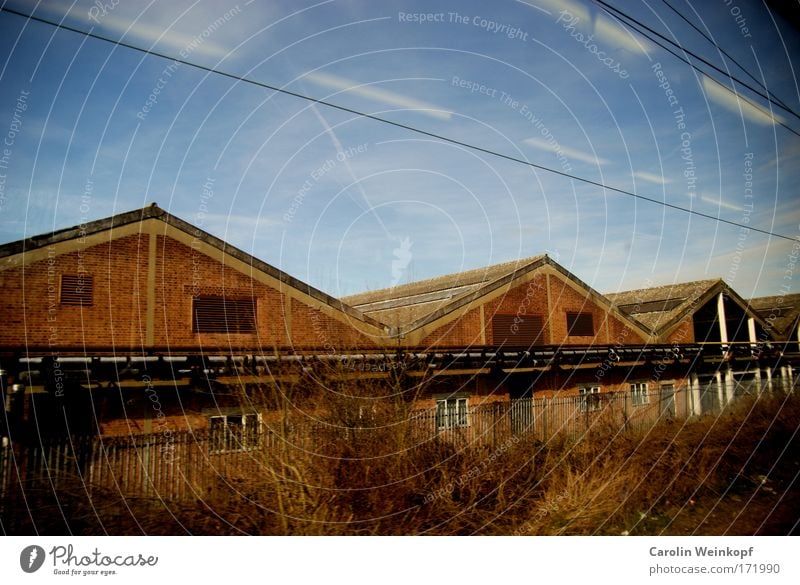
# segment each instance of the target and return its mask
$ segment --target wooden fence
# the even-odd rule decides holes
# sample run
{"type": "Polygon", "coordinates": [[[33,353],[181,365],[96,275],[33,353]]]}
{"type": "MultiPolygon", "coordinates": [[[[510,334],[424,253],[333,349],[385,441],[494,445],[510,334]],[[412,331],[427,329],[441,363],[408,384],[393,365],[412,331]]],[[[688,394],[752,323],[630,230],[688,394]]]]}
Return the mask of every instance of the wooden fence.
{"type": "MultiPolygon", "coordinates": [[[[85,436],[37,441],[33,444],[0,443],[0,513],[6,496],[14,490],[24,493],[37,489],[57,494],[64,490],[84,490],[87,494],[100,489],[123,496],[176,500],[200,498],[220,482],[229,483],[256,476],[266,463],[269,454],[281,448],[317,452],[329,441],[338,438],[352,439],[354,446],[377,435],[400,437],[408,444],[420,444],[432,440],[448,441],[465,448],[495,449],[513,439],[547,442],[557,436],[578,437],[593,430],[618,431],[647,429],[663,420],[718,413],[740,396],[772,391],[772,385],[748,382],[729,389],[715,379],[694,388],[673,389],[668,383],[647,392],[623,392],[552,398],[528,398],[448,410],[439,409],[415,411],[391,423],[392,432],[386,435],[387,423],[379,427],[312,424],[261,424],[258,432],[245,435],[213,436],[211,430],[174,432],[118,437],[85,436]]],[[[774,390],[789,391],[792,385],[780,384],[774,390]]]]}

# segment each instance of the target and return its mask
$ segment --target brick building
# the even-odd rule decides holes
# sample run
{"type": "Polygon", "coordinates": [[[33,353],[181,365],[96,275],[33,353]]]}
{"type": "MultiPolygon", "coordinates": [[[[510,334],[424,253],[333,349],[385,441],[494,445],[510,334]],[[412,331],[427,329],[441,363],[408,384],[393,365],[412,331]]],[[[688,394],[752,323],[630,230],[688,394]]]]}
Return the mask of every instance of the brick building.
{"type": "Polygon", "coordinates": [[[325,350],[326,345],[368,347],[386,344],[386,330],[380,323],[351,309],[343,303],[154,206],[37,237],[0,246],[0,310],[8,317],[0,333],[0,349],[43,350],[116,352],[205,351],[246,349],[263,353],[293,350],[325,350]]]}
{"type": "Polygon", "coordinates": [[[344,380],[366,381],[371,397],[396,393],[412,397],[415,408],[432,408],[461,422],[468,408],[493,404],[520,405],[534,397],[573,396],[580,399],[581,411],[588,414],[608,395],[625,395],[624,417],[645,411],[698,413],[715,409],[736,393],[779,376],[792,381],[791,365],[797,351],[797,318],[793,302],[768,299],[749,303],[719,279],[602,295],[545,255],[335,299],[153,205],[76,227],[0,246],[0,307],[6,323],[0,331],[0,355],[6,407],[13,419],[61,433],[130,434],[172,429],[256,426],[270,418],[282,401],[310,400],[344,380]]]}
{"type": "Polygon", "coordinates": [[[374,348],[389,344],[386,327],[339,301],[154,206],[0,246],[0,311],[4,322],[0,332],[0,361],[9,402],[14,389],[26,388],[28,421],[32,420],[31,408],[35,407],[40,427],[66,432],[148,432],[166,417],[179,427],[200,424],[208,418],[199,413],[215,400],[186,391],[200,387],[211,391],[207,374],[249,358],[250,371],[265,374],[275,356],[306,353],[335,355],[349,347],[374,348]],[[60,421],[61,410],[68,414],[66,423],[60,421]]]}

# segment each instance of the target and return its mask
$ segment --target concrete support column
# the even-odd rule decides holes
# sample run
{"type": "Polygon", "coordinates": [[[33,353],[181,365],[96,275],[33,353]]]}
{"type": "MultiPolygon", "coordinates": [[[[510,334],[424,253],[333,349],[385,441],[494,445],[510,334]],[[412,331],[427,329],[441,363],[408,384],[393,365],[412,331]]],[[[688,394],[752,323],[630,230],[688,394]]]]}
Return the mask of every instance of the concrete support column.
{"type": "Polygon", "coordinates": [[[722,390],[722,394],[724,398],[723,406],[734,399],[735,393],[736,382],[734,378],[732,369],[728,368],[724,373],[723,386],[722,390]]]}
{"type": "Polygon", "coordinates": [[[779,376],[779,380],[778,384],[780,391],[784,393],[788,392],[789,388],[787,374],[787,366],[780,366],[779,373],[778,371],[779,376]]]}
{"type": "MultiPolygon", "coordinates": [[[[715,380],[717,387],[718,396],[718,400],[720,407],[721,411],[725,404],[725,382],[723,379],[722,373],[718,370],[714,375],[715,380]]],[[[726,376],[727,379],[727,373],[726,376]]]]}
{"type": "Polygon", "coordinates": [[[720,349],[724,353],[727,349],[728,337],[724,301],[724,296],[722,292],[720,292],[717,301],[717,314],[719,325],[720,340],[722,344],[720,349]]]}
{"type": "Polygon", "coordinates": [[[761,395],[763,391],[762,384],[761,369],[760,367],[755,369],[754,376],[754,380],[757,386],[757,395],[761,395]]]}
{"type": "Polygon", "coordinates": [[[767,382],[766,380],[766,388],[769,393],[773,393],[772,378],[772,371],[770,367],[765,368],[767,382]]]}
{"type": "Polygon", "coordinates": [[[695,374],[691,374],[689,378],[689,394],[687,398],[690,400],[690,415],[694,416],[702,414],[702,409],[700,397],[700,385],[698,376],[695,374]]]}
{"type": "Polygon", "coordinates": [[[751,343],[751,349],[755,350],[757,346],[757,339],[756,335],[755,322],[753,317],[749,317],[747,321],[748,323],[748,330],[749,340],[751,343]]]}

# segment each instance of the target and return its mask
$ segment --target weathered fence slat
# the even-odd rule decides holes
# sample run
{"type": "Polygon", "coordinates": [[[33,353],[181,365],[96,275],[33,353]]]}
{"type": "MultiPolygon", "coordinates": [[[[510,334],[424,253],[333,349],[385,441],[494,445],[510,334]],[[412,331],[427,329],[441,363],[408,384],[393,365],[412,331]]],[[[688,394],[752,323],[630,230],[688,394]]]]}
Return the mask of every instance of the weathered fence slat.
{"type": "MultiPolygon", "coordinates": [[[[258,440],[231,437],[213,443],[209,430],[170,431],[165,433],[116,437],[76,436],[18,445],[5,439],[0,446],[0,513],[6,497],[15,487],[56,490],[79,487],[89,494],[103,489],[124,496],[156,497],[169,500],[199,497],[219,477],[228,482],[254,476],[263,464],[261,454],[286,449],[318,449],[327,442],[346,437],[354,442],[369,438],[373,431],[369,426],[350,428],[319,423],[292,423],[281,421],[262,425],[258,440]]],[[[451,442],[460,448],[477,447],[498,448],[514,437],[547,443],[558,436],[577,437],[596,430],[643,431],[664,420],[694,414],[718,414],[739,396],[772,391],[790,391],[796,387],[792,381],[768,378],[729,385],[714,378],[701,385],[677,388],[661,386],[643,393],[621,392],[582,396],[529,397],[469,406],[466,410],[444,414],[434,409],[412,411],[407,418],[394,422],[398,432],[418,443],[436,439],[451,442]]]]}

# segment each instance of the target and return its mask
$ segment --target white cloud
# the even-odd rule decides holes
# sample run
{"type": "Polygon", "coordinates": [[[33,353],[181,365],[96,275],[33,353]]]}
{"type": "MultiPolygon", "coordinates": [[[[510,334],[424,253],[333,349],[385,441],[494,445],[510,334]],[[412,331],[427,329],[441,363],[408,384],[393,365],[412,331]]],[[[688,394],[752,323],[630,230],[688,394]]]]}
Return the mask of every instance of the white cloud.
{"type": "Polygon", "coordinates": [[[361,84],[351,80],[331,74],[322,72],[310,72],[304,78],[320,86],[340,91],[345,91],[384,105],[391,105],[406,109],[414,110],[426,115],[441,119],[450,119],[452,114],[435,105],[369,84],[361,84]]]}
{"type": "Polygon", "coordinates": [[[212,58],[220,59],[230,54],[231,48],[220,45],[209,39],[212,34],[203,36],[207,29],[200,29],[193,33],[185,33],[174,29],[166,30],[163,24],[151,24],[139,21],[134,24],[129,20],[109,14],[105,16],[101,22],[103,27],[125,35],[126,40],[133,38],[148,46],[156,46],[167,52],[174,53],[175,58],[179,56],[181,51],[189,51],[194,55],[201,55],[212,58]]]}
{"type": "Polygon", "coordinates": [[[647,172],[643,171],[636,171],[632,174],[635,178],[643,181],[661,185],[664,185],[671,182],[662,175],[647,172]]]}
{"type": "Polygon", "coordinates": [[[569,0],[536,0],[536,3],[545,5],[553,12],[557,15],[563,12],[569,13],[569,15],[577,17],[581,23],[585,24],[589,22],[589,13],[586,7],[576,2],[569,0]]]}
{"type": "Polygon", "coordinates": [[[720,197],[716,196],[710,196],[704,194],[700,196],[700,200],[706,202],[722,208],[731,210],[736,211],[743,211],[742,207],[729,203],[724,200],[720,197]]]}
{"type": "Polygon", "coordinates": [[[125,37],[125,41],[148,48],[154,47],[177,58],[182,50],[187,50],[192,54],[218,59],[228,56],[235,45],[226,46],[212,39],[219,39],[222,30],[229,27],[228,36],[240,34],[242,24],[230,26],[245,11],[240,7],[227,10],[218,6],[207,7],[193,6],[192,10],[181,13],[176,5],[165,3],[148,5],[146,10],[136,4],[120,3],[113,6],[107,3],[104,9],[100,10],[100,2],[71,2],[54,0],[42,6],[44,12],[60,17],[65,14],[90,27],[99,28],[125,37]]]}
{"type": "Polygon", "coordinates": [[[636,35],[629,32],[629,30],[604,15],[601,14],[596,17],[594,27],[594,32],[596,36],[615,48],[623,49],[633,53],[642,53],[647,54],[651,48],[650,44],[636,35]]]}
{"type": "Polygon", "coordinates": [[[556,142],[551,143],[545,139],[539,138],[529,138],[524,140],[524,143],[536,149],[557,154],[562,155],[566,158],[597,165],[608,164],[608,160],[595,156],[594,154],[585,152],[562,145],[556,142]]]}
{"type": "Polygon", "coordinates": [[[599,40],[606,44],[610,50],[623,49],[633,53],[646,54],[652,49],[652,45],[642,38],[610,18],[601,13],[597,14],[593,19],[587,7],[571,0],[536,0],[538,4],[543,4],[551,11],[553,16],[560,20],[561,25],[567,24],[585,32],[587,35],[592,34],[599,40]]]}
{"type": "Polygon", "coordinates": [[[713,101],[725,108],[733,112],[741,115],[753,122],[763,125],[774,125],[783,121],[783,119],[762,106],[747,101],[728,88],[707,77],[703,77],[703,88],[707,96],[713,101]]]}

